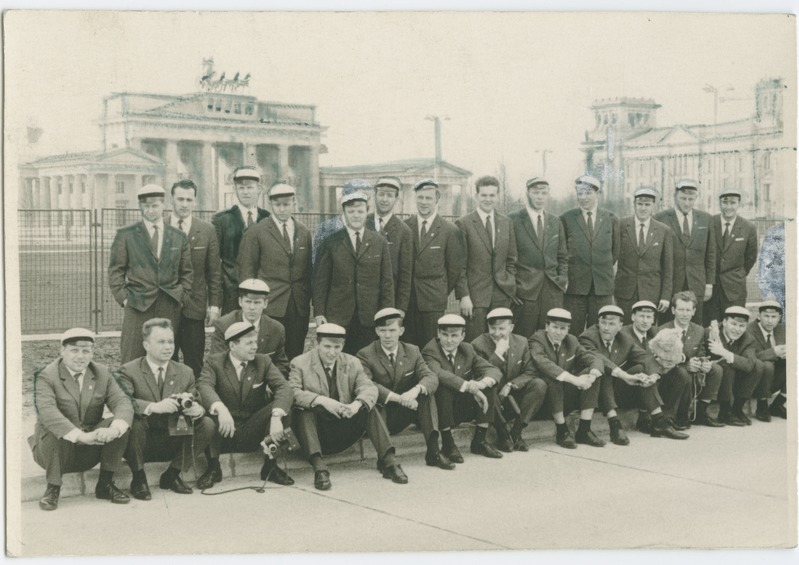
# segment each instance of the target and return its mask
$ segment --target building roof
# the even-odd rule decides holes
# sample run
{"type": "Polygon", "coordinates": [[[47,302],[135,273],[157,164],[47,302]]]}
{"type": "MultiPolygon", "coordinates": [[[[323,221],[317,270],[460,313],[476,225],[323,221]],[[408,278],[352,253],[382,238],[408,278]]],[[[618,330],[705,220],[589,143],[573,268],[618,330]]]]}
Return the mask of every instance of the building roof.
{"type": "Polygon", "coordinates": [[[161,160],[145,152],[129,147],[122,147],[105,152],[101,151],[93,151],[52,155],[22,164],[21,167],[41,167],[55,166],[67,164],[71,165],[83,163],[92,164],[135,164],[164,166],[161,160]]]}
{"type": "MultiPolygon", "coordinates": [[[[433,158],[418,158],[414,159],[408,159],[372,164],[345,166],[320,167],[320,171],[324,174],[344,175],[349,174],[386,174],[393,173],[409,175],[417,175],[431,171],[436,167],[436,160],[433,158]]],[[[449,163],[445,161],[441,161],[437,165],[442,168],[447,169],[453,174],[465,176],[471,176],[472,172],[449,163]]]]}

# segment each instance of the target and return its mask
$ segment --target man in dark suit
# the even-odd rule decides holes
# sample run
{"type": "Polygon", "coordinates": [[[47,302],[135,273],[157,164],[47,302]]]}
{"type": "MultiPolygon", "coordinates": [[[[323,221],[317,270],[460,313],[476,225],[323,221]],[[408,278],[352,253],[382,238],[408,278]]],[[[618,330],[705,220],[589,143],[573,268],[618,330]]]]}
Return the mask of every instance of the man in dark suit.
{"type": "Polygon", "coordinates": [[[648,350],[648,341],[652,339],[656,334],[655,317],[657,310],[657,306],[650,301],[642,300],[632,305],[631,310],[631,323],[623,326],[620,332],[632,337],[636,344],[645,350],[648,350]]]}
{"type": "Polygon", "coordinates": [[[760,383],[755,391],[757,402],[756,419],[769,423],[773,414],[786,420],[787,412],[785,408],[786,396],[786,360],[787,350],[785,338],[785,327],[781,323],[782,307],[779,302],[771,300],[759,304],[759,317],[748,326],[747,333],[754,339],[757,362],[761,367],[762,377],[760,383]],[[768,401],[775,392],[779,392],[769,408],[768,401]]]}
{"type": "Polygon", "coordinates": [[[375,327],[378,339],[358,352],[358,357],[366,373],[378,388],[377,407],[391,435],[400,433],[413,423],[418,423],[426,442],[427,448],[425,459],[426,464],[448,470],[454,469],[455,465],[439,452],[438,412],[434,395],[438,387],[438,378],[425,363],[417,346],[399,341],[404,331],[401,309],[387,308],[375,314],[375,327]]]}
{"type": "Polygon", "coordinates": [[[614,444],[624,446],[629,444],[629,440],[617,415],[618,401],[631,407],[642,406],[646,414],[653,422],[650,432],[653,437],[667,437],[673,439],[687,439],[687,435],[675,430],[663,414],[661,398],[658,393],[657,381],[659,380],[661,367],[650,353],[639,346],[632,337],[621,333],[624,312],[618,306],[608,305],[600,308],[598,325],[589,327],[579,338],[580,344],[600,357],[604,366],[604,373],[601,379],[599,405],[608,420],[611,440],[614,444]]]}
{"type": "Polygon", "coordinates": [[[556,443],[564,448],[573,449],[580,443],[598,447],[604,446],[605,442],[597,437],[591,429],[591,421],[598,402],[603,366],[601,359],[596,355],[583,347],[575,336],[569,334],[572,315],[566,309],[556,308],[547,312],[547,322],[545,328],[534,333],[529,339],[529,346],[534,366],[539,375],[546,379],[548,388],[547,401],[556,426],[556,443]],[[580,410],[579,426],[576,435],[572,435],[564,416],[576,407],[580,410]]]}
{"type": "Polygon", "coordinates": [[[322,455],[339,453],[354,445],[366,432],[378,455],[377,469],[386,478],[397,484],[407,484],[408,478],[397,461],[386,424],[379,411],[374,409],[379,395],[377,387],[369,378],[357,358],[342,352],[347,330],[335,324],[325,323],[316,328],[317,347],[295,358],[291,363],[290,383],[295,395],[295,416],[298,438],[305,451],[314,470],[314,487],[319,490],[329,490],[331,486],[329,470],[323,460],[322,455]]]}
{"type": "Polygon", "coordinates": [[[234,188],[237,202],[229,209],[218,212],[213,216],[212,220],[219,243],[219,251],[222,267],[222,286],[223,296],[222,315],[226,314],[236,309],[237,305],[239,277],[236,268],[236,263],[242,238],[245,231],[270,215],[268,211],[257,206],[261,188],[259,171],[253,166],[243,166],[237,168],[233,173],[234,188]]]}
{"type": "Polygon", "coordinates": [[[730,306],[745,306],[747,294],[746,287],[746,277],[757,261],[758,247],[756,228],[752,223],[738,216],[742,195],[739,189],[724,189],[719,196],[721,213],[713,216],[712,222],[716,244],[716,277],[711,298],[706,305],[704,315],[704,327],[708,326],[712,320],[719,320],[730,306]]]}
{"type": "Polygon", "coordinates": [[[395,307],[402,311],[404,316],[408,309],[412,282],[413,244],[413,234],[410,228],[392,212],[402,190],[402,183],[397,177],[380,177],[375,185],[375,212],[367,216],[366,227],[386,238],[390,251],[394,278],[395,300],[395,307]]]}
{"type": "Polygon", "coordinates": [[[176,328],[180,320],[180,308],[192,289],[192,270],[189,241],[185,234],[176,228],[165,224],[163,217],[165,193],[161,186],[150,184],[141,188],[137,194],[143,221],[118,229],[111,248],[108,274],[110,289],[117,302],[125,308],[121,336],[121,363],[144,356],[141,332],[144,322],[155,317],[168,318],[176,328]]]}
{"type": "MultiPolygon", "coordinates": [[[[290,411],[294,397],[291,387],[267,355],[257,354],[258,340],[254,326],[247,322],[238,322],[228,327],[225,336],[230,351],[208,355],[197,388],[204,407],[217,421],[217,433],[212,436],[208,466],[205,472],[198,480],[198,485],[209,488],[223,479],[218,457],[221,453],[238,452],[250,452],[259,449],[268,436],[277,444],[285,440],[285,428],[290,424],[290,411]]],[[[293,479],[279,467],[271,454],[266,454],[260,475],[262,479],[286,486],[293,484],[293,479]]]]}
{"type": "Polygon", "coordinates": [[[502,453],[489,443],[486,436],[489,424],[495,421],[495,412],[498,401],[498,386],[503,376],[499,370],[477,354],[471,344],[464,341],[466,321],[460,316],[448,313],[439,319],[437,337],[429,342],[421,352],[430,369],[438,376],[440,384],[436,396],[442,439],[442,454],[453,463],[463,463],[464,459],[454,441],[450,428],[463,422],[475,420],[476,425],[470,448],[470,452],[490,458],[502,458],[502,453]]]}
{"type": "Polygon", "coordinates": [[[343,197],[342,202],[345,228],[331,235],[322,243],[314,273],[313,294],[314,313],[317,326],[328,322],[348,327],[344,351],[352,356],[374,339],[374,315],[379,309],[394,306],[394,283],[389,246],[385,238],[365,228],[367,212],[367,194],[360,192],[355,192],[343,197]]]}
{"type": "Polygon", "coordinates": [[[195,378],[199,378],[202,367],[205,348],[205,327],[212,325],[219,316],[222,298],[221,287],[221,270],[218,243],[213,225],[192,216],[196,206],[197,186],[193,181],[186,179],[174,183],[171,190],[173,208],[170,218],[170,224],[188,236],[193,276],[191,292],[185,297],[175,341],[173,360],[178,361],[178,352],[182,350],[184,363],[194,371],[195,378]]]}
{"type": "MultiPolygon", "coordinates": [[[[314,268],[317,263],[322,243],[327,237],[337,232],[345,227],[343,216],[342,214],[336,214],[319,223],[314,230],[313,235],[313,244],[312,261],[314,268]]],[[[341,192],[338,198],[338,204],[341,205],[341,200],[350,194],[356,192],[361,192],[368,194],[373,187],[369,182],[363,179],[348,179],[341,188],[341,192]]]]}
{"type": "Polygon", "coordinates": [[[673,275],[673,253],[674,237],[670,229],[664,224],[652,219],[657,193],[653,188],[642,187],[633,192],[635,215],[621,220],[620,250],[616,275],[614,284],[616,303],[625,313],[625,323],[629,322],[632,305],[640,300],[647,300],[656,304],[658,312],[667,312],[672,293],[673,275]]]}
{"type": "MultiPolygon", "coordinates": [[[[673,256],[673,277],[672,292],[691,290],[698,300],[693,321],[701,326],[703,322],[703,303],[711,298],[715,279],[717,247],[709,213],[693,209],[698,197],[698,182],[684,178],[676,183],[674,208],[659,212],[653,217],[668,226],[674,235],[673,256]]],[[[660,313],[663,322],[670,321],[673,317],[670,311],[660,313]]]]}
{"type": "Polygon", "coordinates": [[[285,346],[286,340],[284,327],[264,313],[267,308],[270,289],[266,283],[259,279],[248,279],[241,282],[239,286],[239,302],[240,308],[221,317],[215,322],[210,351],[213,354],[225,352],[229,349],[225,335],[229,327],[235,323],[244,321],[254,326],[258,335],[256,353],[269,356],[276,367],[287,379],[289,368],[285,346]]]}
{"type": "Polygon", "coordinates": [[[465,261],[463,275],[466,281],[467,294],[460,299],[460,312],[467,319],[466,340],[470,342],[486,331],[486,315],[490,309],[509,306],[518,302],[516,298],[516,261],[517,257],[516,240],[510,219],[495,212],[499,196],[499,181],[493,176],[483,176],[476,181],[475,188],[478,207],[475,211],[458,219],[455,223],[460,230],[465,261]]]}
{"type": "Polygon", "coordinates": [[[417,213],[406,220],[413,233],[414,242],[413,265],[413,284],[405,325],[409,332],[408,341],[423,349],[436,336],[438,319],[445,313],[450,293],[454,290],[457,301],[467,294],[466,281],[462,276],[463,254],[458,228],[453,224],[438,215],[437,209],[440,193],[438,184],[431,179],[424,179],[414,186],[417,213]]]}
{"type": "MultiPolygon", "coordinates": [[[[140,500],[151,500],[151,495],[144,468],[145,461],[170,461],[170,465],[160,478],[160,487],[181,494],[191,494],[192,490],[180,477],[181,472],[187,470],[208,445],[215,431],[215,423],[205,416],[195,386],[195,377],[190,368],[171,359],[175,346],[173,329],[168,319],[155,318],[145,322],[142,331],[146,355],[123,365],[115,375],[123,389],[132,398],[135,413],[125,457],[133,473],[130,489],[131,496],[140,500]],[[173,435],[179,423],[191,426],[193,434],[173,435]],[[191,406],[185,408],[175,396],[190,394],[191,406]]],[[[198,489],[212,486],[198,483],[198,489]]]]}
{"type": "Polygon", "coordinates": [[[525,208],[509,214],[515,233],[518,255],[516,266],[516,297],[522,302],[513,306],[515,317],[514,329],[516,333],[526,338],[545,326],[546,313],[553,308],[562,307],[564,293],[568,280],[568,266],[569,260],[564,227],[558,217],[546,211],[550,192],[549,183],[541,177],[535,177],[527,181],[527,204],[525,208]]]}
{"type": "Polygon", "coordinates": [[[522,436],[522,432],[544,403],[547,390],[546,382],[537,376],[529,350],[527,339],[514,333],[513,312],[507,308],[497,308],[487,314],[488,332],[477,337],[472,344],[477,354],[488,361],[502,372],[502,379],[498,386],[498,396],[499,404],[496,410],[495,426],[498,435],[497,448],[503,452],[528,451],[528,447],[522,436]]]}
{"type": "Polygon", "coordinates": [[[601,182],[592,176],[584,175],[575,180],[575,186],[578,208],[570,210],[561,215],[566,237],[569,260],[568,269],[568,284],[564,300],[564,308],[573,314],[573,322],[570,327],[571,334],[579,336],[587,326],[596,325],[598,309],[612,303],[614,292],[614,275],[613,268],[619,257],[620,241],[619,219],[609,211],[597,208],[598,194],[601,189],[601,182]]]}
{"type": "Polygon", "coordinates": [[[266,312],[269,316],[285,328],[286,338],[286,353],[290,359],[304,352],[310,313],[312,262],[312,251],[311,234],[307,227],[291,216],[296,206],[294,187],[281,183],[272,187],[268,193],[272,214],[270,218],[258,224],[244,234],[238,254],[237,270],[240,280],[257,278],[267,283],[271,290],[266,312]]]}
{"type": "Polygon", "coordinates": [[[63,473],[88,471],[100,462],[101,466],[100,475],[95,491],[96,497],[120,504],[129,502],[129,497],[113,483],[113,474],[120,468],[124,451],[128,441],[128,430],[133,418],[133,410],[131,402],[111,375],[107,367],[92,362],[95,336],[89,329],[73,328],[61,334],[61,356],[34,375],[34,402],[37,418],[34,434],[28,438],[35,462],[46,470],[47,487],[39,503],[41,509],[50,511],[57,509],[63,473]],[[113,416],[103,420],[103,408],[107,406],[113,416]]]}

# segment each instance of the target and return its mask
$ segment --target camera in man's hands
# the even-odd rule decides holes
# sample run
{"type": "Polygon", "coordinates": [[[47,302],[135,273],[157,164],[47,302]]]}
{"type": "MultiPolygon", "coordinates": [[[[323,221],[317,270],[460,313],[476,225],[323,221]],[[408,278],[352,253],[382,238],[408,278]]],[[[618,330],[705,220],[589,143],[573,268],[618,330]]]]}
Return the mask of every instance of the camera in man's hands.
{"type": "Polygon", "coordinates": [[[175,399],[178,404],[178,410],[175,414],[170,414],[168,420],[168,431],[170,436],[188,436],[193,435],[193,419],[185,415],[185,410],[191,409],[194,405],[195,400],[193,395],[187,392],[171,394],[170,398],[175,399]]]}
{"type": "Polygon", "coordinates": [[[287,427],[284,430],[284,441],[278,442],[270,435],[266,436],[265,439],[261,442],[265,455],[273,459],[279,447],[283,447],[288,451],[293,451],[300,448],[299,443],[291,429],[287,427]]]}

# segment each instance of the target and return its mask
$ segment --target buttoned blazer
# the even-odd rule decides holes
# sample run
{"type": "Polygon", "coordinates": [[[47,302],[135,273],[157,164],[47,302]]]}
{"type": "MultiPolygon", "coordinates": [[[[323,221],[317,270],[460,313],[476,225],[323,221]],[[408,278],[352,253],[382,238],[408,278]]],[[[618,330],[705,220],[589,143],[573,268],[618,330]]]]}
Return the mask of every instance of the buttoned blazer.
{"type": "Polygon", "coordinates": [[[347,327],[357,310],[361,325],[365,327],[374,327],[374,316],[379,309],[394,306],[394,283],[389,246],[384,237],[370,230],[363,230],[360,252],[357,256],[347,229],[343,229],[325,238],[319,251],[314,275],[313,292],[314,316],[324,315],[328,322],[347,327]]]}
{"type": "MultiPolygon", "coordinates": [[[[704,328],[694,322],[690,322],[688,329],[686,331],[686,335],[683,341],[683,352],[685,356],[685,364],[691,359],[695,357],[703,357],[708,356],[707,343],[704,328]]],[[[673,320],[662,325],[657,328],[657,333],[666,329],[672,329],[676,328],[673,320]]]]}
{"type": "Polygon", "coordinates": [[[423,359],[419,348],[411,344],[399,342],[394,366],[392,367],[388,357],[383,350],[378,339],[358,352],[357,356],[365,372],[378,388],[378,403],[385,405],[390,392],[402,393],[419,384],[426,388],[428,396],[434,394],[438,387],[438,378],[427,365],[423,359]]]}
{"type": "Polygon", "coordinates": [[[690,236],[686,239],[682,234],[682,215],[672,208],[655,214],[654,218],[668,226],[673,234],[673,280],[672,289],[674,293],[683,289],[684,283],[687,279],[688,289],[694,292],[699,300],[703,299],[706,284],[714,284],[716,272],[716,256],[717,250],[715,238],[715,232],[712,228],[710,214],[693,209],[692,216],[693,220],[690,229],[690,236]]]}
{"type": "MultiPolygon", "coordinates": [[[[283,325],[262,313],[259,324],[257,353],[267,355],[272,359],[272,361],[284,376],[288,376],[288,360],[285,350],[285,330],[283,325]]],[[[242,311],[239,309],[218,318],[214,323],[214,331],[211,338],[210,354],[227,352],[229,349],[224,337],[225,331],[233,324],[244,320],[242,311]]]]}
{"type": "MultiPolygon", "coordinates": [[[[295,406],[302,409],[310,409],[312,401],[319,396],[330,397],[330,390],[325,372],[317,350],[314,349],[294,358],[291,362],[289,381],[294,392],[295,406]]],[[[370,411],[378,401],[378,388],[367,375],[359,360],[354,356],[341,352],[336,362],[336,383],[340,403],[349,404],[357,400],[363,402],[370,411]]]]}
{"type": "Polygon", "coordinates": [[[460,229],[464,255],[466,260],[463,269],[469,295],[475,307],[487,308],[494,304],[509,304],[516,294],[516,267],[517,253],[516,238],[510,220],[506,217],[497,213],[493,214],[495,224],[493,228],[495,240],[495,244],[492,248],[484,223],[476,210],[456,220],[455,224],[460,229]]]}
{"type": "Polygon", "coordinates": [[[152,247],[150,236],[143,222],[139,221],[131,225],[121,228],[117,232],[111,248],[108,275],[110,288],[118,304],[123,305],[126,299],[129,306],[141,312],[145,311],[156,301],[159,291],[163,291],[181,305],[192,290],[193,275],[188,237],[182,232],[164,222],[160,257],[156,257],[152,247]]]}
{"type": "Polygon", "coordinates": [[[643,371],[648,374],[660,373],[660,368],[652,354],[645,350],[629,335],[619,332],[614,337],[610,350],[607,349],[597,326],[593,325],[585,330],[578,338],[580,344],[588,350],[598,355],[603,363],[605,372],[609,373],[618,367],[626,371],[637,365],[641,366],[643,371]]]}
{"type": "Polygon", "coordinates": [[[498,385],[502,380],[502,372],[478,354],[469,342],[461,342],[455,352],[454,365],[449,362],[437,338],[433,338],[422,350],[422,356],[430,368],[437,376],[441,385],[454,390],[459,391],[464,382],[474,380],[479,380],[485,377],[491,377],[498,385]]]}
{"type": "Polygon", "coordinates": [[[739,216],[735,220],[727,245],[724,246],[722,221],[721,214],[713,215],[712,222],[717,246],[716,263],[716,284],[721,286],[727,298],[731,302],[742,301],[746,299],[746,277],[756,262],[758,251],[758,243],[756,229],[752,223],[739,216]]]}
{"type": "Polygon", "coordinates": [[[83,377],[83,387],[79,389],[78,384],[66,368],[61,357],[34,374],[34,406],[36,410],[37,422],[34,434],[29,440],[32,448],[48,432],[56,437],[61,438],[76,428],[85,431],[91,431],[103,418],[104,407],[108,407],[115,419],[120,419],[131,425],[134,412],[133,402],[125,393],[105,365],[90,362],[83,377]]]}
{"type": "MultiPolygon", "coordinates": [[[[638,338],[634,331],[632,323],[627,325],[623,326],[619,332],[620,334],[624,334],[628,336],[633,339],[638,346],[643,347],[642,342],[638,338]]],[[[652,338],[654,338],[658,330],[655,326],[654,326],[647,331],[647,341],[651,341],[652,338]]],[[[648,350],[648,346],[646,349],[648,350]]]]}
{"type": "Polygon", "coordinates": [[[566,237],[569,260],[568,269],[568,285],[566,293],[576,295],[588,295],[593,283],[594,295],[614,295],[614,276],[613,267],[619,258],[620,246],[620,220],[611,212],[598,208],[594,228],[593,238],[588,232],[588,228],[580,208],[576,208],[563,213],[561,217],[566,237]]]}
{"type": "Polygon", "coordinates": [[[539,239],[525,207],[508,215],[513,225],[518,253],[516,265],[516,297],[529,301],[537,300],[545,279],[549,278],[556,286],[565,292],[568,282],[568,270],[569,258],[564,227],[559,217],[544,211],[542,222],[544,233],[543,237],[539,239]]]}
{"type": "Polygon", "coordinates": [[[193,216],[188,236],[193,277],[190,293],[185,297],[181,314],[187,318],[197,320],[205,319],[208,306],[222,307],[221,277],[221,266],[219,254],[219,246],[215,231],[211,224],[193,216]]]}
{"type": "MultiPolygon", "coordinates": [[[[753,338],[755,345],[756,357],[762,361],[768,361],[775,362],[783,359],[777,356],[773,347],[766,341],[765,337],[760,329],[758,321],[756,320],[748,324],[747,333],[753,338]]],[[[785,326],[779,323],[773,330],[772,335],[776,345],[786,345],[785,326]]]]}
{"type": "Polygon", "coordinates": [[[287,381],[267,355],[256,354],[254,360],[250,361],[242,371],[241,380],[236,376],[236,371],[228,352],[207,355],[197,386],[203,405],[208,411],[215,402],[222,402],[234,418],[247,419],[271,401],[274,409],[281,409],[288,415],[293,402],[293,392],[287,381]]]}
{"type": "Polygon", "coordinates": [[[671,300],[672,296],[674,250],[674,235],[666,225],[651,218],[645,244],[641,250],[638,246],[637,239],[638,222],[634,216],[621,219],[620,252],[615,280],[615,297],[622,299],[631,299],[637,295],[639,300],[649,300],[656,304],[661,300],[671,300]]]}
{"type": "MultiPolygon", "coordinates": [[[[757,357],[755,338],[750,333],[745,332],[732,344],[727,343],[723,331],[720,327],[720,338],[725,349],[734,355],[733,363],[728,363],[725,359],[718,360],[718,364],[723,367],[728,366],[738,371],[749,373],[754,370],[757,357]]],[[[705,328],[705,340],[709,343],[710,332],[710,328],[705,328]]]]}
{"type": "MultiPolygon", "coordinates": [[[[387,239],[392,262],[392,269],[394,276],[395,300],[395,307],[405,312],[408,308],[413,277],[413,234],[408,225],[398,218],[396,214],[392,214],[388,222],[383,225],[378,233],[387,239]]],[[[368,215],[366,225],[368,229],[375,231],[374,213],[368,215]]]]}
{"type": "Polygon", "coordinates": [[[579,342],[577,337],[570,334],[566,335],[562,341],[557,355],[544,329],[536,331],[529,339],[529,346],[534,366],[538,374],[550,381],[554,381],[564,371],[576,375],[586,369],[595,369],[603,373],[603,362],[597,354],[587,349],[579,342]]]}
{"type": "Polygon", "coordinates": [[[118,382],[128,396],[133,399],[133,404],[136,415],[141,415],[150,404],[157,402],[174,394],[188,392],[198,397],[193,370],[184,364],[170,360],[167,365],[164,377],[164,389],[162,395],[157,384],[157,375],[154,375],[145,357],[140,357],[123,365],[115,372],[118,382]]]}
{"type": "Polygon", "coordinates": [[[476,353],[500,370],[503,376],[500,386],[510,383],[521,387],[527,378],[538,376],[533,364],[527,339],[516,334],[510,334],[509,339],[509,346],[502,360],[496,353],[496,344],[488,334],[482,334],[475,339],[471,343],[476,353]]]}
{"type": "MultiPolygon", "coordinates": [[[[241,240],[246,229],[239,207],[235,205],[230,208],[216,213],[212,218],[212,223],[215,229],[219,245],[219,252],[221,261],[222,277],[222,286],[224,294],[229,296],[237,294],[240,280],[237,274],[236,265],[241,240]]],[[[257,218],[253,218],[256,224],[271,215],[268,211],[257,207],[257,218]]]]}
{"type": "Polygon", "coordinates": [[[414,244],[413,261],[413,288],[416,298],[416,306],[420,312],[446,311],[449,295],[454,289],[456,300],[468,295],[466,280],[462,276],[464,261],[464,255],[457,226],[437,214],[428,230],[424,241],[420,241],[418,217],[415,213],[405,221],[412,231],[414,244]]]}
{"type": "Polygon", "coordinates": [[[306,226],[294,218],[293,249],[285,243],[281,230],[273,218],[260,222],[244,233],[239,250],[237,265],[237,270],[240,280],[256,278],[266,282],[270,289],[269,300],[266,311],[269,316],[284,317],[292,294],[300,316],[308,316],[310,311],[312,266],[312,244],[310,232],[306,226]]]}

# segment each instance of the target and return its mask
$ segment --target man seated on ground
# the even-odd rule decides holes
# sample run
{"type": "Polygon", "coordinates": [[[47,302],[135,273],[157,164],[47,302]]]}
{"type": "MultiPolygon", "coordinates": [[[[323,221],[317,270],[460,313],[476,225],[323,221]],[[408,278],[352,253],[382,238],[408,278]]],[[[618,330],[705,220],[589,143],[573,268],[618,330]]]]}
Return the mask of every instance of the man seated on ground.
{"type": "Polygon", "coordinates": [[[629,440],[617,415],[617,398],[631,406],[641,405],[658,425],[650,430],[653,437],[668,437],[672,439],[687,439],[687,435],[675,430],[663,415],[657,385],[660,368],[652,355],[637,345],[631,336],[620,333],[624,316],[623,310],[613,304],[601,307],[598,313],[598,324],[590,327],[580,336],[579,341],[585,348],[599,355],[604,365],[604,372],[601,383],[599,404],[608,419],[611,441],[617,445],[629,445],[629,440]]]}
{"type": "Polygon", "coordinates": [[[377,467],[384,477],[398,484],[407,484],[408,478],[397,461],[386,425],[378,410],[373,409],[378,399],[378,387],[369,379],[357,357],[342,352],[347,330],[335,324],[325,323],[316,328],[317,347],[292,359],[289,380],[295,395],[295,417],[297,436],[314,470],[314,487],[320,490],[331,489],[330,473],[323,460],[323,456],[342,452],[352,446],[366,433],[370,439],[378,455],[377,467]]]}
{"type": "Polygon", "coordinates": [[[386,423],[389,433],[393,435],[401,432],[414,423],[418,424],[426,441],[427,449],[425,460],[426,464],[448,470],[454,469],[455,465],[439,452],[438,412],[434,395],[438,387],[438,379],[423,360],[418,347],[399,341],[405,330],[403,323],[403,314],[399,309],[385,308],[374,314],[375,328],[378,339],[358,352],[358,357],[366,373],[378,388],[377,408],[386,423]]]}
{"type": "Polygon", "coordinates": [[[657,307],[652,301],[642,300],[633,304],[631,314],[631,324],[624,325],[619,333],[625,334],[634,339],[635,343],[643,349],[648,351],[648,342],[656,335],[655,319],[657,307]]]}
{"type": "MultiPolygon", "coordinates": [[[[133,474],[129,493],[138,500],[151,500],[151,495],[144,468],[144,463],[154,461],[170,461],[170,465],[160,478],[159,487],[181,494],[192,494],[192,489],[181,479],[181,472],[187,470],[208,445],[215,431],[215,423],[205,415],[198,398],[193,370],[184,364],[171,360],[175,347],[174,334],[171,322],[165,318],[154,318],[145,322],[142,329],[143,343],[147,355],[127,363],[120,368],[116,375],[122,388],[133,400],[135,414],[125,455],[133,474]],[[169,428],[175,429],[179,418],[185,418],[185,423],[191,426],[193,434],[173,435],[169,428]],[[175,396],[189,394],[192,404],[187,408],[182,408],[179,399],[175,396]]],[[[208,486],[198,482],[197,487],[202,489],[208,486]]]]}
{"type": "Polygon", "coordinates": [[[528,447],[522,437],[522,431],[542,406],[546,397],[547,387],[546,382],[537,376],[532,362],[527,339],[514,333],[513,312],[507,308],[497,308],[486,314],[488,332],[481,335],[471,342],[477,353],[501,371],[502,379],[499,385],[499,405],[496,411],[495,424],[498,436],[497,447],[503,452],[528,451],[528,447]]]}
{"type": "Polygon", "coordinates": [[[786,358],[787,350],[785,342],[785,327],[781,324],[782,308],[779,302],[773,300],[760,303],[758,319],[749,324],[747,333],[754,338],[756,355],[762,372],[762,379],[755,392],[757,402],[756,419],[765,422],[770,422],[772,415],[787,419],[787,414],[785,406],[786,398],[786,358]],[[768,401],[775,392],[779,392],[769,408],[768,401]]]}
{"type": "Polygon", "coordinates": [[[556,425],[556,443],[564,448],[575,449],[579,443],[602,448],[606,444],[591,431],[591,421],[598,401],[603,365],[599,357],[581,345],[576,336],[569,334],[572,317],[570,311],[560,308],[555,308],[548,311],[544,329],[536,331],[529,339],[529,346],[535,370],[546,379],[548,388],[547,399],[550,412],[556,425]],[[581,412],[577,431],[574,436],[566,423],[565,415],[577,406],[581,412]]]}
{"type": "MultiPolygon", "coordinates": [[[[217,420],[217,431],[212,437],[207,470],[197,481],[207,489],[223,479],[218,457],[222,453],[250,452],[260,449],[262,441],[269,435],[276,444],[285,440],[284,430],[290,423],[290,411],[294,396],[291,388],[269,356],[257,353],[259,337],[256,328],[248,322],[236,322],[228,327],[224,336],[229,348],[227,352],[207,355],[197,386],[204,408],[217,420]]],[[[265,454],[260,478],[281,485],[293,485],[293,479],[279,467],[271,454],[265,454]]]]}
{"type": "MultiPolygon", "coordinates": [[[[662,379],[669,379],[684,359],[683,344],[680,331],[676,329],[663,329],[649,343],[649,350],[659,366],[659,373],[662,379]]],[[[669,426],[675,432],[671,435],[661,434],[674,439],[687,439],[688,435],[675,429],[664,413],[654,414],[648,420],[649,432],[654,438],[659,430],[669,426]]]]}
{"type": "Polygon", "coordinates": [[[100,474],[95,490],[96,497],[120,504],[129,502],[129,497],[113,483],[113,475],[120,467],[128,439],[128,429],[134,416],[131,402],[111,375],[107,367],[93,362],[95,337],[92,331],[81,328],[73,328],[61,334],[61,356],[34,375],[34,402],[37,418],[34,434],[28,438],[36,463],[46,470],[47,487],[38,505],[44,510],[55,510],[58,505],[63,474],[89,470],[100,462],[100,474]],[[103,408],[107,406],[113,416],[103,420],[103,408]]]}
{"type": "Polygon", "coordinates": [[[437,336],[424,347],[422,354],[429,367],[438,377],[440,384],[436,396],[442,439],[442,452],[452,463],[463,463],[464,459],[455,443],[451,428],[461,423],[476,420],[476,425],[470,448],[471,453],[491,458],[501,458],[502,454],[489,443],[486,436],[490,422],[494,422],[497,403],[497,389],[503,375],[499,370],[477,354],[471,344],[464,342],[466,322],[460,315],[447,314],[437,320],[437,336]]]}

